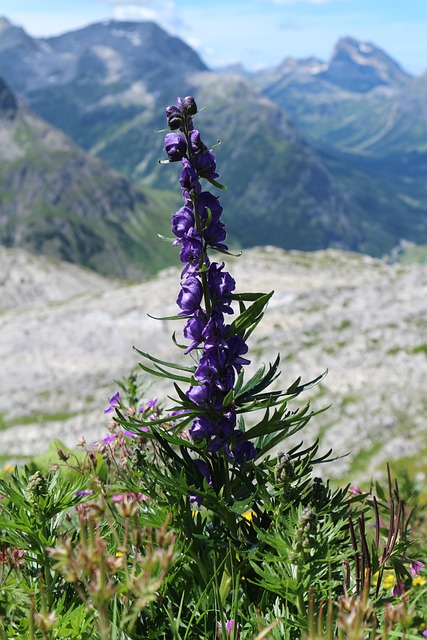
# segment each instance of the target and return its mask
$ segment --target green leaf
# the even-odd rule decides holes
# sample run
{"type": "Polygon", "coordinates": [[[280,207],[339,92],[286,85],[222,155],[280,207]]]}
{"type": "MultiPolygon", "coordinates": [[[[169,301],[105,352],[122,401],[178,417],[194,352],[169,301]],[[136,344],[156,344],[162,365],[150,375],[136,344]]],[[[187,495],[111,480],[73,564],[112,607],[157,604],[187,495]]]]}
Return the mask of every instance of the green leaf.
{"type": "Polygon", "coordinates": [[[316,378],[306,383],[299,385],[301,378],[299,377],[295,382],[286,392],[287,395],[291,395],[295,396],[308,389],[309,389],[318,384],[326,377],[328,373],[328,368],[323,373],[316,378]]]}
{"type": "Polygon", "coordinates": [[[144,352],[133,346],[133,348],[137,353],[150,360],[151,362],[160,364],[176,370],[185,371],[192,373],[194,373],[196,366],[188,367],[175,363],[167,362],[169,361],[164,361],[153,356],[152,356],[146,352],[144,352]]]}
{"type": "Polygon", "coordinates": [[[239,315],[229,327],[226,333],[226,339],[236,334],[243,336],[245,332],[245,330],[251,328],[252,331],[262,318],[265,308],[274,292],[274,291],[263,295],[255,300],[252,305],[247,308],[244,312],[239,315]]]}
{"type": "Polygon", "coordinates": [[[147,313],[147,316],[152,319],[157,320],[180,320],[189,318],[190,316],[177,315],[171,316],[157,317],[147,313]]]}
{"type": "Polygon", "coordinates": [[[261,293],[241,293],[237,294],[235,293],[230,296],[232,300],[241,301],[255,301],[259,299],[263,296],[269,294],[261,293]]]}
{"type": "Polygon", "coordinates": [[[153,368],[148,367],[141,363],[138,363],[138,366],[144,371],[154,376],[182,382],[191,383],[191,378],[176,375],[169,372],[156,365],[156,369],[151,369],[153,368]]]}
{"type": "Polygon", "coordinates": [[[238,394],[236,394],[236,403],[239,399],[239,404],[253,398],[253,396],[268,387],[281,373],[277,371],[280,363],[280,355],[277,355],[275,362],[271,365],[270,363],[266,374],[264,364],[247,383],[242,388],[238,394]]]}
{"type": "Polygon", "coordinates": [[[227,187],[224,185],[211,178],[208,178],[204,176],[200,176],[203,177],[211,184],[217,188],[223,190],[227,190],[227,187]]]}

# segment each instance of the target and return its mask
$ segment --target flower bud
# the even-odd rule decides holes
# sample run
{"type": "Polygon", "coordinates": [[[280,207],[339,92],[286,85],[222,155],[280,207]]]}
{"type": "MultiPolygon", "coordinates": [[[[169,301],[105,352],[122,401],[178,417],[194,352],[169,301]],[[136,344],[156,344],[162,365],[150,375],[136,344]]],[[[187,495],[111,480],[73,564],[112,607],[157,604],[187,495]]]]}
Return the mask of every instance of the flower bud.
{"type": "Polygon", "coordinates": [[[197,106],[193,96],[187,96],[182,100],[181,105],[181,109],[183,114],[192,116],[196,114],[198,110],[197,106]]]}
{"type": "Polygon", "coordinates": [[[166,114],[168,125],[171,130],[175,130],[181,128],[183,125],[183,119],[182,114],[179,108],[175,106],[171,105],[166,108],[166,114]]]}

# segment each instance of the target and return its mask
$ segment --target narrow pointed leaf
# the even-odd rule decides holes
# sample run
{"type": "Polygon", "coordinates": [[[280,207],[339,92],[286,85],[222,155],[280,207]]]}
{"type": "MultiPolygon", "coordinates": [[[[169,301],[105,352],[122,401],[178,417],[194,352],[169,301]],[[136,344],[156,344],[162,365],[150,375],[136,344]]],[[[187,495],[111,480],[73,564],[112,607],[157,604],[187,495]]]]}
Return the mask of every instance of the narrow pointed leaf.
{"type": "Polygon", "coordinates": [[[185,371],[192,373],[194,373],[196,366],[189,367],[175,363],[172,363],[168,361],[164,361],[149,354],[140,350],[133,345],[133,348],[137,353],[150,360],[151,362],[163,365],[176,370],[185,371]]]}

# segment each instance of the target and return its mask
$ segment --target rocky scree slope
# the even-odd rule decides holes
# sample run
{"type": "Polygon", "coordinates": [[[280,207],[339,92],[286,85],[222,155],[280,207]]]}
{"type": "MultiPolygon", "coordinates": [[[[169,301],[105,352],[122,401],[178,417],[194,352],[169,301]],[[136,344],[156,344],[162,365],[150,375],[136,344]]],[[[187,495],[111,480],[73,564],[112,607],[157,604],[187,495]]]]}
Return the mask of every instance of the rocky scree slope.
{"type": "MultiPolygon", "coordinates": [[[[424,382],[427,375],[427,310],[421,292],[427,285],[427,266],[390,265],[370,257],[330,250],[311,253],[289,252],[267,247],[246,251],[241,258],[229,261],[228,267],[236,279],[239,291],[275,291],[264,318],[252,337],[250,346],[251,370],[281,354],[281,384],[288,386],[300,375],[305,382],[330,369],[325,381],[298,401],[311,400],[313,410],[332,406],[312,420],[303,435],[306,443],[320,436],[322,452],[331,447],[335,455],[345,456],[332,463],[324,472],[356,482],[373,474],[388,460],[406,459],[413,472],[425,468],[427,401],[424,382]]],[[[89,443],[105,435],[109,423],[102,411],[117,388],[115,381],[137,367],[138,357],[131,346],[177,361],[182,353],[171,342],[172,331],[180,332],[179,322],[153,320],[149,317],[176,313],[175,299],[179,288],[179,270],[172,268],[141,284],[125,285],[96,277],[68,265],[49,266],[49,262],[32,257],[25,268],[25,254],[2,250],[0,262],[5,276],[0,286],[0,413],[1,417],[0,448],[4,460],[46,451],[48,441],[56,436],[72,447],[82,435],[89,443]],[[54,289],[52,280],[76,279],[75,286],[68,285],[71,297],[65,299],[63,286],[56,300],[42,292],[54,289]],[[40,290],[40,299],[28,298],[28,273],[40,290]],[[9,293],[12,288],[23,293],[11,306],[9,293]]],[[[157,396],[164,398],[174,389],[147,380],[146,399],[157,396]]]]}

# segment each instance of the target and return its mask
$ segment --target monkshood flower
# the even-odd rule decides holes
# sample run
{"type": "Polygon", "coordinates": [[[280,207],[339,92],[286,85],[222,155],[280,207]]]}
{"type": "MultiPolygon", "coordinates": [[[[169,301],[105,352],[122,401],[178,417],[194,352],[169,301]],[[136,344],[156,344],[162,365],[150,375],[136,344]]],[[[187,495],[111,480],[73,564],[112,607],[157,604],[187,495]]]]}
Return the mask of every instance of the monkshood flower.
{"type": "Polygon", "coordinates": [[[170,162],[181,162],[180,182],[184,205],[172,215],[172,231],[176,238],[174,245],[180,245],[179,257],[184,266],[181,275],[181,288],[177,300],[179,315],[188,318],[183,332],[190,345],[185,349],[186,354],[198,348],[201,352],[194,376],[194,383],[187,392],[187,396],[195,405],[203,409],[190,426],[190,434],[193,440],[206,440],[208,452],[223,450],[230,459],[240,464],[255,457],[256,451],[251,442],[238,440],[243,433],[236,426],[236,414],[234,406],[226,406],[226,397],[233,388],[238,374],[250,361],[244,357],[249,349],[241,336],[227,334],[230,325],[225,322],[225,316],[233,314],[232,295],[235,289],[235,281],[225,269],[224,263],[211,262],[208,253],[209,249],[226,251],[226,230],[221,218],[223,210],[219,198],[201,187],[201,179],[218,186],[215,155],[202,140],[200,132],[193,127],[193,117],[198,111],[193,97],[189,96],[166,108],[166,116],[171,133],[165,134],[164,149],[170,162]]]}

